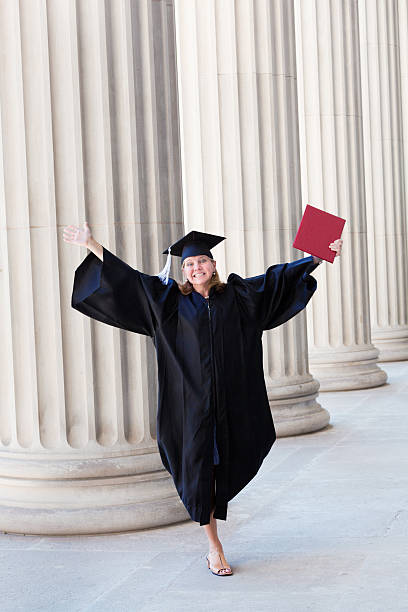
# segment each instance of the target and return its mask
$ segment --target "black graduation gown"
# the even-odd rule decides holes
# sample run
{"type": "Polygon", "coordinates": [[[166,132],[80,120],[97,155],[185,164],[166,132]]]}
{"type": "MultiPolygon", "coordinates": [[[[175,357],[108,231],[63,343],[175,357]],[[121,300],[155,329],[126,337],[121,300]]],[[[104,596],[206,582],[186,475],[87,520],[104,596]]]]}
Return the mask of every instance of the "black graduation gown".
{"type": "Polygon", "coordinates": [[[316,267],[311,256],[289,263],[273,265],[262,275],[246,279],[234,274],[229,275],[224,291],[216,292],[213,287],[207,300],[194,290],[189,296],[182,295],[173,279],[165,286],[157,276],[150,276],[132,268],[103,247],[103,262],[91,252],[76,270],[72,298],[72,307],[84,314],[115,327],[150,336],[155,344],[158,366],[157,442],[163,465],[172,476],[178,493],[190,516],[201,525],[208,524],[210,519],[213,470],[216,478],[215,518],[226,519],[228,502],[255,476],[276,438],[263,372],[262,333],[284,323],[303,309],[316,289],[316,279],[308,274],[316,267]],[[214,456],[220,460],[215,467],[214,456]]]}

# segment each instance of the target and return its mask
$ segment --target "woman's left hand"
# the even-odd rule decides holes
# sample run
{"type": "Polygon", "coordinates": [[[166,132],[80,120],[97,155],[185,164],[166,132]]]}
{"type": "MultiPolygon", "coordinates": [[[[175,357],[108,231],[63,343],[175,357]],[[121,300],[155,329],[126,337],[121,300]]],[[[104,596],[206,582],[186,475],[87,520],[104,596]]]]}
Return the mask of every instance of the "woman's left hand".
{"type": "Polygon", "coordinates": [[[342,239],[338,239],[333,242],[329,244],[329,248],[334,251],[336,251],[336,255],[334,256],[340,256],[342,248],[343,242],[343,240],[342,239]]]}

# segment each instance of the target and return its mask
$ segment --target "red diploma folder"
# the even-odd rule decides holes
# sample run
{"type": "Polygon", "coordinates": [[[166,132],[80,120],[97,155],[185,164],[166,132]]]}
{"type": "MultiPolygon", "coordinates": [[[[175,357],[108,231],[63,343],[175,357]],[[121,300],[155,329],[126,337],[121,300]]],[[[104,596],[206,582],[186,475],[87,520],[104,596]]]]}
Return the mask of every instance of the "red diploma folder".
{"type": "Polygon", "coordinates": [[[294,241],[293,246],[298,249],[332,263],[335,259],[336,253],[329,248],[329,244],[340,238],[346,221],[342,218],[312,206],[308,204],[305,210],[294,241]]]}

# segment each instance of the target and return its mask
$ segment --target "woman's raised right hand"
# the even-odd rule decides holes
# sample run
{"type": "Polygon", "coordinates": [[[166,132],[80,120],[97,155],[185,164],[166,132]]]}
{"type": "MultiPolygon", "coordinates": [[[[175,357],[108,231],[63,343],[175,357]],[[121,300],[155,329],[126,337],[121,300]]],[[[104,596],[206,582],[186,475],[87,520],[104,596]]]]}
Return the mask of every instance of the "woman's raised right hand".
{"type": "Polygon", "coordinates": [[[63,231],[63,237],[64,241],[81,246],[87,247],[92,236],[90,228],[87,222],[85,221],[82,226],[82,228],[74,225],[70,225],[65,227],[63,231]]]}

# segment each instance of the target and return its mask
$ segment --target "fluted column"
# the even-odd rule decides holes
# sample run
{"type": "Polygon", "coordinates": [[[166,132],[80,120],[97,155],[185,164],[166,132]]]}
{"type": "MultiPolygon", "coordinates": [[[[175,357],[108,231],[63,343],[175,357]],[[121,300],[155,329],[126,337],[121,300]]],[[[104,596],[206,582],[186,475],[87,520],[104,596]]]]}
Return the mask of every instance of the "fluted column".
{"type": "Polygon", "coordinates": [[[407,226],[405,227],[408,235],[408,146],[408,63],[406,59],[408,56],[408,3],[404,0],[398,0],[398,14],[399,36],[399,62],[401,82],[401,103],[402,125],[402,141],[404,165],[404,179],[403,183],[407,226]]]}
{"type": "MultiPolygon", "coordinates": [[[[293,260],[302,255],[290,248],[301,215],[300,198],[299,157],[297,130],[293,5],[285,0],[272,3],[268,0],[205,0],[175,0],[183,186],[183,201],[186,230],[199,229],[226,236],[227,240],[214,253],[223,275],[233,271],[245,276],[261,274],[270,264],[293,260]]],[[[319,429],[328,423],[329,415],[316,401],[318,384],[308,371],[305,317],[302,313],[291,321],[264,336],[265,371],[269,397],[278,435],[291,435],[319,429]]]]}
{"type": "Polygon", "coordinates": [[[364,166],[362,140],[362,115],[360,89],[358,16],[357,3],[353,0],[295,0],[302,184],[302,197],[304,206],[309,203],[345,218],[347,222],[343,233],[344,249],[342,256],[332,264],[324,263],[316,273],[319,289],[308,311],[309,355],[311,372],[320,380],[322,390],[339,390],[366,388],[383,384],[387,376],[377,365],[378,351],[371,343],[369,301],[366,208],[364,185],[364,166]]]}
{"type": "Polygon", "coordinates": [[[403,111],[407,122],[407,92],[403,90],[401,80],[407,69],[407,55],[400,51],[399,32],[406,37],[407,17],[406,3],[395,0],[364,0],[359,3],[364,139],[364,149],[366,177],[370,302],[373,341],[380,351],[379,359],[383,361],[408,360],[408,266],[406,192],[407,164],[404,160],[403,127],[403,111]]]}
{"type": "Polygon", "coordinates": [[[4,1],[0,3],[0,82],[2,162],[0,188],[1,284],[0,319],[1,356],[0,381],[0,530],[30,533],[82,533],[125,530],[164,524],[188,517],[169,475],[163,468],[155,441],[156,397],[154,352],[150,340],[100,324],[77,313],[70,306],[74,270],[87,253],[63,242],[61,226],[88,220],[97,239],[124,260],[148,273],[156,273],[161,263],[158,252],[182,231],[181,220],[173,16],[171,0],[103,3],[96,0],[75,3],[65,0],[4,1]]]}

